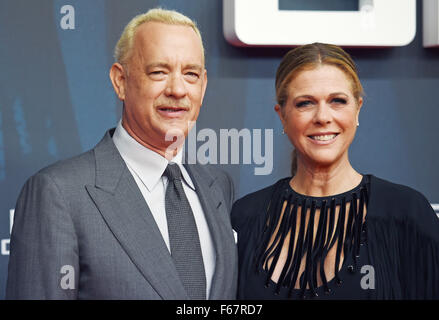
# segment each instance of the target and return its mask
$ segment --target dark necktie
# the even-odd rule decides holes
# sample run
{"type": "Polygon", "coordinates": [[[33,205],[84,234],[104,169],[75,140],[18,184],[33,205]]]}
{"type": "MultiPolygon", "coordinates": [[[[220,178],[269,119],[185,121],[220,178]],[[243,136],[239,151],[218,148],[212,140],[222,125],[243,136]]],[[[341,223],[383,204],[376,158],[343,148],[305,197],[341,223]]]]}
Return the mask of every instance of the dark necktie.
{"type": "Polygon", "coordinates": [[[171,252],[177,270],[185,288],[188,294],[191,299],[206,299],[206,278],[199,237],[193,213],[188,200],[183,189],[181,172],[177,164],[168,164],[164,174],[169,180],[166,190],[165,199],[165,204],[167,221],[171,252]]]}

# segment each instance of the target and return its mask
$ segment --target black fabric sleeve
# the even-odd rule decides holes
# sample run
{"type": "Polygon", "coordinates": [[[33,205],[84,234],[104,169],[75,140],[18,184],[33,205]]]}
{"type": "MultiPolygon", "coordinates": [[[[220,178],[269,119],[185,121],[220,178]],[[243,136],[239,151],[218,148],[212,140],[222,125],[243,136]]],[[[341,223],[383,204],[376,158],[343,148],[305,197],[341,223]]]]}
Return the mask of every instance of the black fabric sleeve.
{"type": "Polygon", "coordinates": [[[374,205],[369,206],[368,232],[372,265],[376,266],[377,299],[439,299],[439,220],[427,199],[419,192],[407,187],[382,181],[378,181],[375,192],[370,195],[374,205]]]}

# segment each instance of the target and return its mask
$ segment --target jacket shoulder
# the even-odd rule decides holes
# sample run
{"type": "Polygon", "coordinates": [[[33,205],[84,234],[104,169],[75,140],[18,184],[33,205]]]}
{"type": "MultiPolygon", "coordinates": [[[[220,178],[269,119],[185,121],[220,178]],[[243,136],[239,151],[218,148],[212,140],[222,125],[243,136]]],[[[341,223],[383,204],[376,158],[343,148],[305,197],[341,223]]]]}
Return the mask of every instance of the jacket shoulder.
{"type": "Polygon", "coordinates": [[[107,160],[111,161],[115,155],[114,151],[116,149],[112,140],[112,135],[114,132],[114,128],[107,131],[102,139],[92,149],[70,158],[59,161],[40,170],[35,176],[42,175],[50,176],[55,181],[63,182],[62,181],[71,182],[71,184],[78,183],[94,183],[97,168],[98,156],[99,154],[99,158],[109,159],[107,160]]]}
{"type": "Polygon", "coordinates": [[[72,183],[82,181],[85,183],[88,183],[94,181],[95,175],[95,159],[93,149],[76,156],[56,162],[38,171],[33,177],[40,176],[48,176],[57,183],[68,182],[72,183]]]}

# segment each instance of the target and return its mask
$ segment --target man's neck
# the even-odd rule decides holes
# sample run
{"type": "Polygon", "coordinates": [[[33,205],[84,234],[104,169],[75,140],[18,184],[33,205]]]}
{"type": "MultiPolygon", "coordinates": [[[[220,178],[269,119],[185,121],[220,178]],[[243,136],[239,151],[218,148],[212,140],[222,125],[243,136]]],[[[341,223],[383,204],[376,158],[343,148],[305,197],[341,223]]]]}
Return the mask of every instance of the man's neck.
{"type": "Polygon", "coordinates": [[[184,144],[184,137],[177,137],[175,142],[170,141],[166,141],[163,138],[163,145],[154,145],[143,140],[138,136],[135,133],[129,126],[125,126],[122,121],[122,126],[129,135],[140,144],[145,147],[152,151],[157,153],[169,161],[173,159],[178,153],[182,148],[184,144]]]}

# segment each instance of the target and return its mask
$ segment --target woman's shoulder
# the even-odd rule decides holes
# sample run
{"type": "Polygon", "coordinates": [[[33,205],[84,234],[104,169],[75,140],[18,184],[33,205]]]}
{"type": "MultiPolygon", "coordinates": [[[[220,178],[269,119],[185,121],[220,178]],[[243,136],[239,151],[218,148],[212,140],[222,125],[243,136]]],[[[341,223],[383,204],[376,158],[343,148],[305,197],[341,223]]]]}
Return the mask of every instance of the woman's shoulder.
{"type": "Polygon", "coordinates": [[[233,228],[238,231],[240,225],[245,222],[250,218],[255,217],[264,212],[264,208],[268,206],[270,200],[273,196],[290,178],[284,178],[279,180],[275,183],[262,189],[256,191],[248,194],[235,201],[232,210],[231,216],[233,228]]]}
{"type": "Polygon", "coordinates": [[[422,193],[408,186],[392,182],[371,175],[370,181],[369,214],[374,217],[390,219],[395,222],[399,222],[408,223],[431,235],[437,235],[439,230],[439,220],[430,203],[422,193]]]}
{"type": "Polygon", "coordinates": [[[376,200],[385,204],[404,207],[422,204],[423,205],[428,204],[428,201],[424,195],[420,192],[408,186],[401,184],[396,183],[377,177],[373,175],[370,175],[370,188],[371,200],[376,200]]]}

